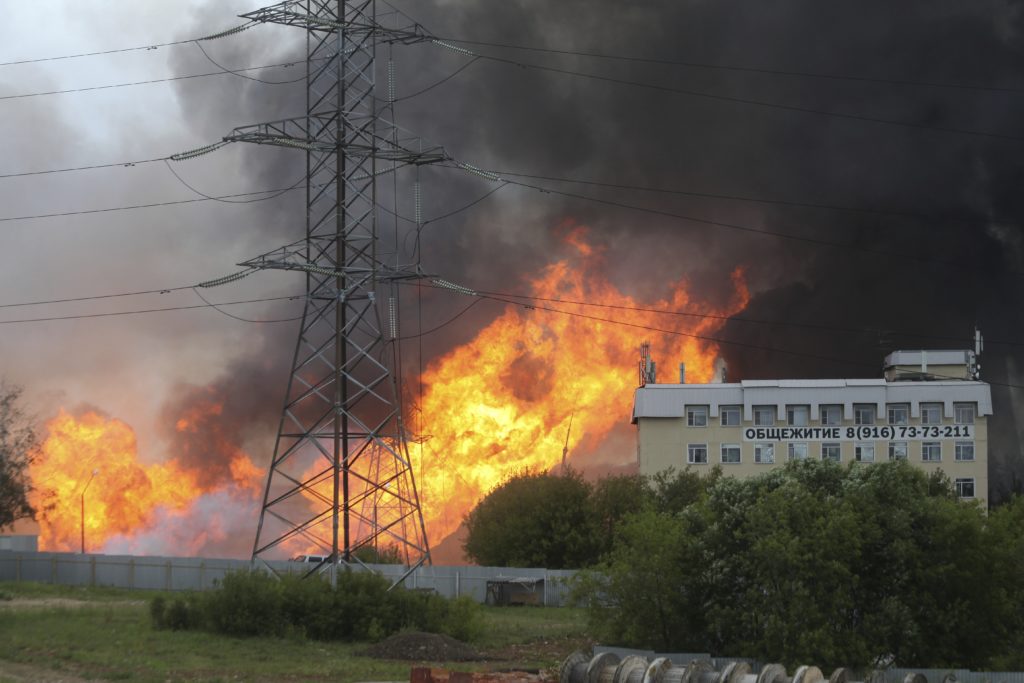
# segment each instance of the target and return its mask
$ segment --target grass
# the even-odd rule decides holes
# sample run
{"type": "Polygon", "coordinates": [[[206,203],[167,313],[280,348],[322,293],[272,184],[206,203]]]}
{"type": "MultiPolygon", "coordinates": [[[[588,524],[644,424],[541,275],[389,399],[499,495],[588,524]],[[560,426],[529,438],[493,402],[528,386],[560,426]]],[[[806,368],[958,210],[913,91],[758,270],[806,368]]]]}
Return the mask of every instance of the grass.
{"type": "MultiPolygon", "coordinates": [[[[4,681],[4,661],[37,667],[40,672],[91,679],[134,681],[359,681],[408,680],[410,668],[417,663],[380,660],[359,656],[366,644],[325,643],[301,639],[234,638],[199,632],[155,631],[150,624],[147,600],[155,594],[120,589],[55,586],[26,583],[0,583],[0,594],[13,598],[0,604],[0,681],[4,681]],[[22,607],[18,603],[25,598],[34,601],[22,607]]],[[[573,650],[587,642],[582,612],[568,608],[484,608],[485,634],[474,646],[491,656],[490,662],[429,664],[458,670],[535,669],[556,666],[573,650]]]]}

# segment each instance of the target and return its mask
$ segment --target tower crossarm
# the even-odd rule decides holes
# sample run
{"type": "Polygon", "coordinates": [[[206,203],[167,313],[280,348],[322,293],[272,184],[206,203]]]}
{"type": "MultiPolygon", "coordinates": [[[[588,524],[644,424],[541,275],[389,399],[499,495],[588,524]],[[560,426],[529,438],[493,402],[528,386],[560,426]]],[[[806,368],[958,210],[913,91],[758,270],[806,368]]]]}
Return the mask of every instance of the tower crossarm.
{"type": "MultiPolygon", "coordinates": [[[[313,31],[328,31],[344,30],[350,36],[357,39],[372,39],[384,43],[414,44],[434,40],[418,23],[402,28],[386,28],[375,21],[371,15],[357,12],[342,22],[322,16],[316,16],[305,11],[304,2],[297,0],[288,0],[280,3],[259,9],[239,16],[254,22],[269,23],[300,27],[313,31]]],[[[314,6],[327,3],[314,1],[314,6]]]]}
{"type": "MultiPolygon", "coordinates": [[[[380,160],[412,165],[423,165],[452,160],[443,147],[426,143],[419,138],[411,135],[395,136],[367,131],[348,140],[333,140],[312,134],[311,127],[320,129],[338,114],[331,112],[322,116],[300,117],[239,127],[223,138],[223,142],[242,142],[292,148],[315,152],[342,152],[352,157],[373,158],[380,160]]],[[[379,119],[377,127],[401,130],[396,126],[379,119]]],[[[361,114],[346,112],[342,116],[349,120],[356,120],[361,114]]]]}

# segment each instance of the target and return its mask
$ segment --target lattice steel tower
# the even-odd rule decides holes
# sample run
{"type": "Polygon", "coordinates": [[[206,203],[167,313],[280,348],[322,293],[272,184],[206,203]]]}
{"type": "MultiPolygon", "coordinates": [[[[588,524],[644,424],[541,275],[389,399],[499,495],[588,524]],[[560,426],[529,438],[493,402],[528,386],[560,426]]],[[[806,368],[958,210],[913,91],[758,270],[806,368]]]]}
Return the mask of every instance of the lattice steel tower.
{"type": "Polygon", "coordinates": [[[245,263],[249,267],[304,271],[307,297],[273,457],[270,467],[253,551],[254,562],[287,551],[329,555],[329,562],[348,564],[363,561],[360,549],[372,547],[398,553],[411,569],[429,559],[429,549],[402,422],[399,390],[393,369],[396,360],[395,289],[398,280],[421,277],[416,267],[386,262],[377,232],[377,177],[403,166],[443,161],[445,153],[404,135],[385,115],[392,110],[394,97],[375,98],[377,50],[382,44],[419,42],[426,39],[417,28],[385,28],[377,22],[375,1],[292,0],[241,16],[250,20],[301,27],[307,31],[307,103],[304,117],[237,128],[224,141],[241,141],[304,149],[307,156],[306,236],[298,242],[245,263]]]}

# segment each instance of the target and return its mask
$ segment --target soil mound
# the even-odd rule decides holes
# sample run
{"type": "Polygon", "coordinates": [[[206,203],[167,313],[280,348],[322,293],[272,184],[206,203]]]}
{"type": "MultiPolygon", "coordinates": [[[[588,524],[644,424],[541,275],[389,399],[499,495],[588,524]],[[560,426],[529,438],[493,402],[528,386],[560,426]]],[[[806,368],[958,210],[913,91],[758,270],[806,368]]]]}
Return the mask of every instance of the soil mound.
{"type": "Polygon", "coordinates": [[[482,659],[481,655],[467,644],[445,635],[417,632],[407,632],[393,635],[365,650],[363,654],[370,657],[381,659],[442,662],[447,661],[477,661],[482,659]]]}

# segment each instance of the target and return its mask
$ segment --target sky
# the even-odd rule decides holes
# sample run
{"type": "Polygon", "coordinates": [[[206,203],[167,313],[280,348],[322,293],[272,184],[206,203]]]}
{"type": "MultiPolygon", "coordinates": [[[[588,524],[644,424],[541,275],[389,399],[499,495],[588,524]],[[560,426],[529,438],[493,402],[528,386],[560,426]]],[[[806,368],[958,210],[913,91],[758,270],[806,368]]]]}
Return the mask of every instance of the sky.
{"type": "MultiPolygon", "coordinates": [[[[429,44],[394,47],[399,124],[461,160],[586,200],[509,185],[449,218],[431,222],[424,234],[424,268],[478,290],[521,291],[525,280],[560,252],[566,221],[582,226],[609,255],[606,276],[639,299],[655,297],[682,276],[702,300],[727,300],[734,268],[743,268],[753,296],[747,311],[720,331],[731,378],[879,376],[882,357],[895,348],[964,348],[977,324],[989,341],[981,366],[1003,406],[1020,397],[1024,371],[1022,154],[1024,23],[1021,2],[950,0],[758,3],[716,0],[394,1],[394,6],[433,33],[485,55],[532,66],[482,59],[429,44]],[[604,186],[525,178],[515,174],[598,182],[604,186]],[[561,53],[515,50],[499,44],[543,48],[561,53]],[[628,60],[591,57],[566,52],[627,56],[628,60]],[[590,73],[591,79],[533,67],[590,73]]],[[[301,153],[233,145],[189,162],[155,162],[68,173],[0,178],[1,304],[182,287],[234,272],[236,263],[293,240],[302,232],[301,192],[251,203],[197,202],[141,209],[27,219],[35,215],[188,200],[224,195],[289,187],[303,177],[301,153]]],[[[192,43],[74,59],[0,65],[0,175],[155,159],[215,142],[236,127],[303,113],[303,65],[245,71],[271,84],[228,74],[66,94],[24,95],[215,72],[302,60],[305,42],[298,29],[261,26],[228,38],[192,43]]],[[[140,315],[0,325],[0,376],[24,387],[38,416],[89,405],[133,425],[143,457],[159,461],[174,450],[166,425],[174,406],[205,390],[231,397],[238,439],[262,449],[273,430],[295,334],[294,323],[246,323],[209,308],[140,315]]],[[[190,40],[236,26],[236,15],[259,7],[239,0],[114,2],[43,0],[6,7],[0,63],[190,40]]],[[[202,304],[190,289],[161,294],[0,309],[0,321],[202,304]]],[[[450,170],[423,168],[424,214],[430,218],[461,209],[496,188],[486,179],[450,170]]],[[[205,294],[213,301],[232,301],[296,295],[303,283],[288,273],[265,272],[205,294]]],[[[497,306],[478,306],[423,343],[428,360],[465,341],[502,311],[497,306]]],[[[1006,410],[992,454],[1006,474],[1022,474],[1019,426],[1006,410]]],[[[272,320],[297,316],[301,303],[282,301],[223,308],[246,319],[272,320]]],[[[426,302],[428,320],[446,321],[465,304],[459,298],[433,293],[426,302]]],[[[402,190],[399,213],[412,212],[409,192],[402,190]]]]}

